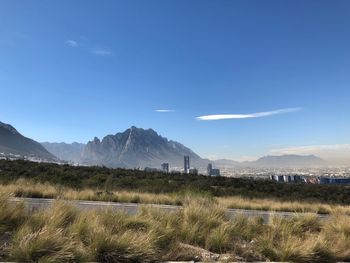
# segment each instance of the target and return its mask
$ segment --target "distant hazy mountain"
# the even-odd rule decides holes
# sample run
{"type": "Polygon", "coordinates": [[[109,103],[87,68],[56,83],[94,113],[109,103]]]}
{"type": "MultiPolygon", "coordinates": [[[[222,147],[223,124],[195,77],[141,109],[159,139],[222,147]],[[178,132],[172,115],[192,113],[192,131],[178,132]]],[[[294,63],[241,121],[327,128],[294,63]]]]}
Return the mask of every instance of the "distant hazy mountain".
{"type": "Polygon", "coordinates": [[[83,151],[81,161],[86,164],[91,164],[104,165],[110,167],[144,167],[148,166],[155,167],[160,167],[161,163],[168,162],[172,167],[176,166],[183,167],[183,157],[186,155],[190,156],[191,166],[204,166],[208,162],[202,159],[190,149],[177,142],[169,140],[157,134],[154,130],[137,128],[133,126],[123,132],[112,135],[107,135],[101,140],[95,137],[93,141],[89,141],[83,151]]]}
{"type": "Polygon", "coordinates": [[[11,125],[0,122],[0,152],[7,154],[15,154],[25,156],[33,156],[45,159],[53,160],[58,159],[50,153],[39,143],[22,135],[11,125]]]}
{"type": "Polygon", "coordinates": [[[240,164],[242,165],[250,167],[282,167],[280,168],[287,167],[308,167],[321,166],[326,164],[326,162],[322,159],[314,155],[283,155],[279,156],[265,156],[255,161],[244,162],[240,164]]]}
{"type": "Polygon", "coordinates": [[[213,161],[213,165],[214,164],[219,167],[228,167],[239,166],[241,163],[240,162],[228,159],[220,159],[213,161]]]}
{"type": "Polygon", "coordinates": [[[74,162],[79,162],[83,151],[85,146],[85,144],[81,143],[77,143],[75,142],[70,144],[62,142],[63,143],[56,143],[44,142],[40,144],[42,144],[46,150],[53,154],[61,160],[69,161],[74,162]]]}

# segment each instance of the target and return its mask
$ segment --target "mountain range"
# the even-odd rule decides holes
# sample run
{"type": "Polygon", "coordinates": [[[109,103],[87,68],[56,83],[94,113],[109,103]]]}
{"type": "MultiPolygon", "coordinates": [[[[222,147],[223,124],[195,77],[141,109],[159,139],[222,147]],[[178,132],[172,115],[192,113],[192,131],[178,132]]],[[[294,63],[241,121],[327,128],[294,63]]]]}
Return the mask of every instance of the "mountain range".
{"type": "Polygon", "coordinates": [[[307,156],[298,155],[264,156],[255,161],[238,162],[233,160],[223,159],[213,161],[202,158],[190,149],[177,142],[169,140],[161,136],[151,129],[145,129],[137,128],[133,126],[123,132],[112,135],[107,135],[101,140],[96,137],[85,145],[76,143],[70,144],[63,143],[59,144],[55,143],[45,143],[43,144],[47,149],[60,158],[69,161],[77,161],[84,164],[104,165],[110,167],[125,167],[129,168],[150,166],[151,167],[159,167],[161,163],[166,162],[170,163],[172,167],[183,167],[183,156],[187,155],[190,156],[191,166],[204,169],[209,162],[220,168],[248,167],[257,168],[265,168],[269,167],[273,168],[310,167],[321,166],[326,164],[325,160],[313,155],[305,155],[307,156]]]}
{"type": "Polygon", "coordinates": [[[223,159],[212,161],[201,157],[190,149],[178,142],[170,140],[160,135],[152,129],[144,129],[133,126],[123,132],[105,136],[101,140],[96,137],[86,144],[80,143],[56,143],[44,142],[41,144],[20,134],[13,126],[0,122],[0,153],[9,154],[16,154],[24,156],[33,156],[49,160],[61,160],[88,165],[103,165],[109,167],[122,167],[126,168],[145,167],[160,167],[161,163],[165,162],[169,163],[172,167],[183,167],[183,157],[186,155],[190,157],[191,166],[204,169],[210,161],[215,166],[221,168],[248,167],[260,168],[265,167],[308,167],[321,166],[326,164],[325,160],[313,155],[295,155],[265,156],[255,161],[239,162],[227,159],[223,159]]]}

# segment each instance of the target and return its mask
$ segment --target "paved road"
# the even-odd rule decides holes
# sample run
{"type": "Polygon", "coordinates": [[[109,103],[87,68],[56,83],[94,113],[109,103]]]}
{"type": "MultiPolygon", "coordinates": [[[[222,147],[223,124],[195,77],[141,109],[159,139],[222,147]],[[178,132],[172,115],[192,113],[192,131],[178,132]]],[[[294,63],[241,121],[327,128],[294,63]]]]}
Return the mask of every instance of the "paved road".
{"type": "MultiPolygon", "coordinates": [[[[130,203],[103,202],[98,201],[69,200],[69,203],[74,205],[80,209],[84,210],[97,209],[109,209],[120,210],[124,211],[129,214],[136,214],[142,204],[130,203]]],[[[289,212],[276,212],[255,210],[235,209],[227,209],[227,214],[232,217],[239,215],[243,215],[249,217],[262,217],[266,223],[272,215],[277,215],[283,217],[292,217],[297,213],[289,212]]],[[[39,210],[44,209],[52,205],[55,199],[29,198],[10,198],[10,202],[23,202],[30,211],[35,211],[39,210]]],[[[148,206],[171,212],[182,208],[181,206],[152,204],[148,206]]],[[[328,215],[317,215],[321,218],[328,218],[328,215]]]]}

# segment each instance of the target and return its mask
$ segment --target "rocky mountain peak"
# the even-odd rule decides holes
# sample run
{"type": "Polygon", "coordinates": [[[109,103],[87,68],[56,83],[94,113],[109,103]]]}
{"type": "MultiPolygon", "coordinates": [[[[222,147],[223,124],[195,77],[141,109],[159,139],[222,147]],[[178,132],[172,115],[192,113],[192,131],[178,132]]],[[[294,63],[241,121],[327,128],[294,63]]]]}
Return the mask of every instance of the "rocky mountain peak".
{"type": "Polygon", "coordinates": [[[101,142],[99,138],[98,137],[94,137],[93,142],[93,143],[98,144],[102,143],[101,142]]]}
{"type": "Polygon", "coordinates": [[[82,155],[82,161],[87,164],[92,163],[97,164],[101,164],[112,167],[137,167],[154,166],[159,167],[162,162],[168,162],[181,167],[183,166],[183,155],[189,155],[192,160],[200,160],[202,159],[188,148],[177,142],[171,141],[160,135],[152,129],[145,129],[132,126],[123,132],[105,136],[100,143],[95,139],[89,142],[85,148],[82,155]]]}

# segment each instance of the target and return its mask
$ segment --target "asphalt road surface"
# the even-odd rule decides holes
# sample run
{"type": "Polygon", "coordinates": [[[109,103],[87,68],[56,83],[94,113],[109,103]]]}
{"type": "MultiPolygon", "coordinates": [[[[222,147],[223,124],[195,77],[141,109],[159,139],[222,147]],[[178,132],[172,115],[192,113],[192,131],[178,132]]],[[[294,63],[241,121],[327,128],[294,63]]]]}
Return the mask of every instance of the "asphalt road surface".
{"type": "MultiPolygon", "coordinates": [[[[79,209],[84,210],[93,210],[108,209],[119,210],[124,211],[129,214],[136,214],[141,206],[143,206],[146,204],[127,203],[105,202],[95,201],[73,200],[66,201],[75,206],[79,209]]],[[[227,209],[227,214],[232,217],[239,215],[243,215],[249,217],[259,217],[263,218],[265,222],[268,222],[269,218],[275,215],[288,218],[296,215],[298,213],[288,212],[281,212],[265,211],[257,210],[235,209],[227,209]]],[[[10,202],[23,202],[27,208],[31,211],[35,211],[44,209],[50,207],[56,199],[29,198],[10,198],[10,202]]],[[[167,205],[149,204],[145,206],[150,206],[159,209],[171,212],[182,208],[181,206],[167,205]]],[[[317,215],[321,218],[328,218],[328,215],[317,215]]]]}

